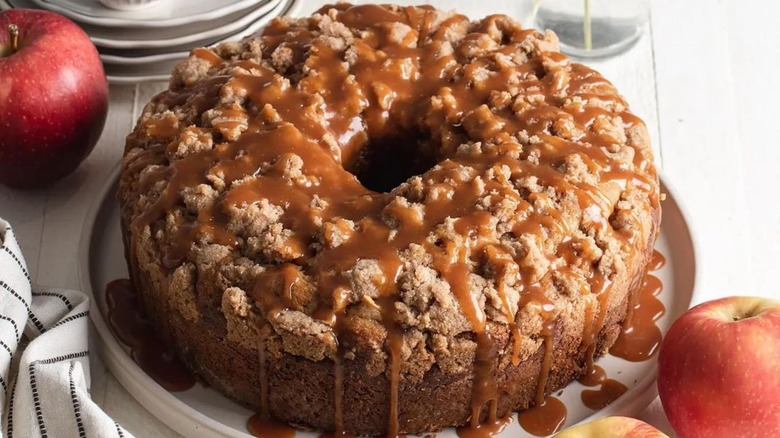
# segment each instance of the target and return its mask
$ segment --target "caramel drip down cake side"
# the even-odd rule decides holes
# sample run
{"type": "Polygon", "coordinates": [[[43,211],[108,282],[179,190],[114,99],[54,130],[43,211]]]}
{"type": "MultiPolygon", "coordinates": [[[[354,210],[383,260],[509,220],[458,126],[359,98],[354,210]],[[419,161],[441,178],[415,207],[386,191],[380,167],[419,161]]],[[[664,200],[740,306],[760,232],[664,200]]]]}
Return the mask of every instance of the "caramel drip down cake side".
{"type": "MultiPolygon", "coordinates": [[[[284,380],[275,365],[290,362],[322,372],[328,387],[322,409],[282,419],[311,427],[362,433],[403,433],[489,419],[533,404],[540,374],[555,374],[541,393],[563,386],[580,373],[584,362],[609,348],[650,255],[660,219],[659,187],[645,126],[605,78],[559,53],[556,35],[525,29],[504,15],[494,15],[477,21],[431,8],[341,4],[325,7],[311,17],[275,19],[265,30],[240,42],[196,50],[174,70],[169,89],[147,104],[125,147],[120,196],[134,280],[159,301],[168,303],[164,317],[177,326],[203,332],[225,345],[213,347],[254,371],[252,389],[239,389],[236,380],[194,353],[205,345],[182,348],[187,360],[204,378],[246,404],[275,417],[295,396],[280,399],[284,380]],[[431,406],[430,421],[416,417],[404,406],[411,388],[469,375],[458,410],[431,406]],[[356,375],[384,383],[382,412],[358,421],[345,403],[359,400],[351,385],[356,375]],[[544,341],[559,343],[548,370],[542,370],[544,341]]],[[[173,333],[173,342],[191,343],[173,333]]]]}

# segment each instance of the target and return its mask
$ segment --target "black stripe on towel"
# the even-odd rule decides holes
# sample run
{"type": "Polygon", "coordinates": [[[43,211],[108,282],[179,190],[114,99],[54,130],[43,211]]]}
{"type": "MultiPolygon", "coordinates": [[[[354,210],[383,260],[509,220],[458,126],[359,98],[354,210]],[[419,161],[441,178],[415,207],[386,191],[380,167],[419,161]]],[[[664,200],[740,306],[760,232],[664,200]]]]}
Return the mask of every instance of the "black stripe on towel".
{"type": "Polygon", "coordinates": [[[0,280],[0,286],[9,292],[21,302],[25,307],[29,317],[35,326],[41,333],[46,332],[44,327],[37,318],[32,312],[30,307],[28,303],[14,290],[4,282],[0,280]]]}
{"type": "Polygon", "coordinates": [[[71,361],[69,369],[69,379],[70,393],[73,405],[74,413],[79,433],[79,438],[85,438],[86,436],[84,425],[82,421],[81,414],[81,410],[80,403],[77,397],[75,384],[73,378],[73,373],[75,366],[75,361],[71,361]]]}
{"type": "Polygon", "coordinates": [[[30,275],[19,258],[17,257],[15,253],[10,250],[7,246],[3,246],[2,249],[10,255],[11,257],[16,263],[28,281],[31,281],[30,275]]]}
{"type": "Polygon", "coordinates": [[[90,353],[87,350],[60,356],[48,359],[35,361],[30,364],[29,369],[31,390],[33,398],[35,414],[37,419],[39,430],[40,430],[41,438],[48,438],[48,436],[42,411],[40,398],[38,392],[35,371],[35,367],[40,364],[51,364],[67,360],[86,356],[90,353]]]}
{"type": "Polygon", "coordinates": [[[8,405],[7,426],[7,438],[13,438],[13,413],[15,393],[16,386],[18,385],[18,379],[17,382],[12,386],[8,405]]]}
{"type": "Polygon", "coordinates": [[[4,315],[0,315],[0,320],[4,320],[9,322],[12,324],[14,331],[17,343],[21,340],[17,324],[14,320],[4,315]]]}
{"type": "Polygon", "coordinates": [[[11,363],[13,360],[13,353],[7,344],[1,340],[0,341],[0,346],[2,346],[8,353],[11,359],[11,363]]]}
{"type": "Polygon", "coordinates": [[[59,362],[66,360],[84,357],[89,355],[89,350],[85,350],[80,352],[54,357],[49,359],[41,360],[34,361],[31,365],[38,364],[51,364],[59,362]]]}
{"type": "Polygon", "coordinates": [[[89,311],[85,311],[77,314],[72,315],[63,319],[53,326],[52,328],[54,328],[69,322],[85,317],[89,315],[89,311]]]}
{"type": "Polygon", "coordinates": [[[120,438],[124,438],[124,433],[123,435],[122,429],[119,424],[115,421],[114,422],[118,436],[120,438]]]}
{"type": "Polygon", "coordinates": [[[48,437],[44,419],[43,414],[41,407],[41,403],[40,398],[38,392],[36,379],[35,372],[35,368],[36,362],[32,362],[29,367],[30,381],[31,389],[34,405],[34,409],[40,433],[42,438],[46,438],[48,437]]]}
{"type": "Polygon", "coordinates": [[[56,297],[61,299],[68,309],[69,311],[73,311],[73,306],[65,295],[53,292],[32,292],[33,297],[34,296],[45,296],[56,297]]]}

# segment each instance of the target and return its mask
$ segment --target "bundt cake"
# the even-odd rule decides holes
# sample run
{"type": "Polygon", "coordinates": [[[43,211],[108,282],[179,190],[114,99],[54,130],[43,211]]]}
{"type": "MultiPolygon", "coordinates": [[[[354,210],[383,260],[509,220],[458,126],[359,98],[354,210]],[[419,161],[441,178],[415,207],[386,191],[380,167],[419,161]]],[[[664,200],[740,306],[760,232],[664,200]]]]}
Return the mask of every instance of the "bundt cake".
{"type": "Polygon", "coordinates": [[[429,7],[338,4],[324,7],[308,18],[278,18],[259,33],[244,40],[196,50],[174,69],[169,88],[149,101],[126,143],[119,193],[123,234],[132,281],[156,328],[197,376],[224,394],[274,420],[310,429],[368,435],[415,433],[489,420],[531,407],[541,397],[575,380],[615,341],[653,249],[660,219],[659,186],[645,125],[602,75],[561,55],[555,35],[524,28],[507,16],[493,15],[477,21],[429,7]]]}

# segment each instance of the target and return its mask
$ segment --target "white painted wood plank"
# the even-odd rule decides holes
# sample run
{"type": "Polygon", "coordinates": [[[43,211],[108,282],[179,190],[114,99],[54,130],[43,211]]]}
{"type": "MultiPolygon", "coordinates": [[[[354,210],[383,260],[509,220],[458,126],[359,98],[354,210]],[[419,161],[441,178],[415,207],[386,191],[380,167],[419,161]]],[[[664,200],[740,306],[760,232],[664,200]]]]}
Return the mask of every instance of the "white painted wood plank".
{"type": "Polygon", "coordinates": [[[90,352],[89,363],[90,368],[89,383],[89,392],[92,399],[98,406],[102,406],[105,402],[107,391],[107,385],[106,380],[110,373],[101,357],[99,353],[100,349],[98,342],[99,337],[94,326],[90,323],[89,328],[89,343],[88,347],[90,352]]]}
{"type": "Polygon", "coordinates": [[[748,205],[745,199],[745,174],[751,171],[745,164],[736,131],[736,114],[731,67],[723,55],[728,43],[726,29],[731,25],[721,3],[704,0],[658,0],[651,2],[652,33],[655,58],[661,144],[664,160],[664,171],[682,199],[683,206],[690,210],[689,221],[697,238],[700,267],[699,301],[727,294],[752,290],[752,267],[744,261],[750,260],[751,242],[743,237],[750,223],[748,205]]]}
{"type": "MultiPolygon", "coordinates": [[[[751,250],[747,259],[733,258],[730,264],[723,266],[734,279],[742,279],[746,273],[741,269],[743,265],[750,265],[751,281],[740,288],[736,284],[727,292],[756,295],[769,295],[780,299],[780,288],[777,284],[778,264],[780,260],[780,204],[777,193],[780,183],[780,146],[777,139],[778,126],[776,105],[780,98],[780,82],[777,77],[777,72],[780,67],[780,50],[777,45],[780,40],[777,21],[780,16],[780,2],[770,2],[759,0],[729,0],[724,2],[724,12],[729,24],[721,30],[729,36],[724,62],[731,66],[733,98],[742,167],[745,171],[743,183],[739,189],[739,196],[743,198],[750,215],[749,227],[729,230],[734,237],[748,239],[751,250]]],[[[730,181],[730,175],[723,175],[724,180],[730,181]]]]}
{"type": "Polygon", "coordinates": [[[132,111],[133,86],[111,86],[110,91],[110,108],[104,131],[95,149],[75,173],[47,191],[48,197],[40,247],[40,267],[36,279],[37,283],[49,286],[72,288],[78,288],[78,259],[74,257],[80,238],[85,214],[94,200],[94,195],[106,182],[107,177],[121,157],[124,147],[124,140],[130,128],[130,119],[132,111]]]}
{"type": "Polygon", "coordinates": [[[19,243],[32,279],[36,277],[38,270],[38,260],[40,253],[41,234],[43,226],[43,219],[48,192],[44,189],[38,190],[18,190],[0,186],[0,217],[9,222],[13,228],[15,236],[19,243]]]}

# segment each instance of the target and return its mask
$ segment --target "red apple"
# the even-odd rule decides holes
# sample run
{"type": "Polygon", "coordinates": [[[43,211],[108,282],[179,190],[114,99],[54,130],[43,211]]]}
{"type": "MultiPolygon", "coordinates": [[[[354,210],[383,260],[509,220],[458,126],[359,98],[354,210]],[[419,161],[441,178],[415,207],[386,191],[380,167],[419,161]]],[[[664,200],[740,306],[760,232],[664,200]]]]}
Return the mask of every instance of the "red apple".
{"type": "Polygon", "coordinates": [[[91,151],[99,137],[105,122],[108,104],[108,86],[103,67],[96,49],[87,36],[76,24],[57,14],[38,10],[10,10],[0,13],[0,183],[16,187],[32,187],[46,185],[71,173],[91,151]]]}
{"type": "Polygon", "coordinates": [[[701,304],[689,310],[676,320],[667,333],[659,352],[658,389],[664,410],[673,428],[681,438],[712,437],[780,437],[780,302],[764,298],[750,297],[729,297],[701,304]]]}
{"type": "Polygon", "coordinates": [[[668,436],[646,423],[633,418],[616,416],[605,418],[595,421],[566,429],[558,434],[553,438],[668,438],[668,436]]]}

